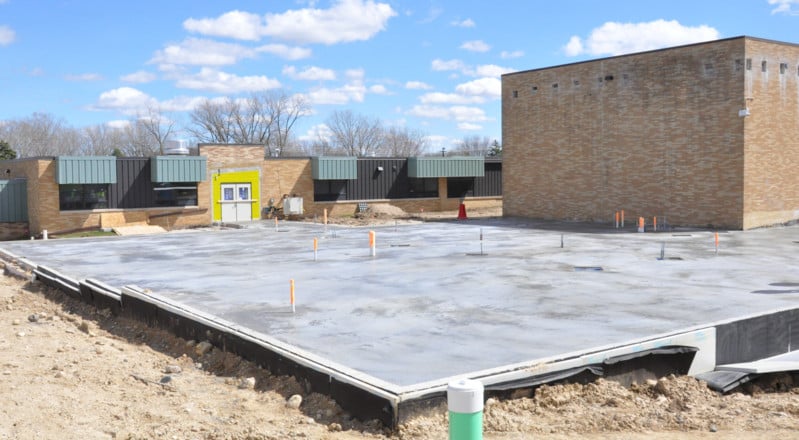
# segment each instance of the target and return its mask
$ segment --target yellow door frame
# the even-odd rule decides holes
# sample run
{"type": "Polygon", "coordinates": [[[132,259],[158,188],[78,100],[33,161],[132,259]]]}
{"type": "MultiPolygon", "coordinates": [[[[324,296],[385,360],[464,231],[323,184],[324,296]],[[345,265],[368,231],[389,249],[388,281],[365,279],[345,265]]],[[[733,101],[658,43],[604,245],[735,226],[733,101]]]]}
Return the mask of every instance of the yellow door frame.
{"type": "Polygon", "coordinates": [[[258,220],[261,218],[260,189],[260,169],[235,170],[219,170],[213,174],[212,195],[212,215],[213,221],[220,222],[222,218],[221,199],[221,188],[222,184],[244,184],[249,183],[251,186],[251,198],[253,201],[251,204],[251,216],[253,220],[258,220]]]}

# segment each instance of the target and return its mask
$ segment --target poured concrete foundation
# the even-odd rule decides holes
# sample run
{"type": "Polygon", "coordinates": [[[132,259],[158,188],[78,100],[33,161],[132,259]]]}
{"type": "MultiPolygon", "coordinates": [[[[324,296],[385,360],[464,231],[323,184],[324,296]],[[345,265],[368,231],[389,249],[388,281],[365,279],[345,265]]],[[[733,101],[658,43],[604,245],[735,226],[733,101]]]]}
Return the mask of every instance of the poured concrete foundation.
{"type": "Polygon", "coordinates": [[[395,423],[404,404],[440,397],[448,379],[465,376],[482,378],[487,390],[504,391],[586,371],[611,370],[618,360],[684,354],[687,373],[711,371],[722,357],[725,363],[742,362],[789,351],[791,338],[799,336],[799,314],[794,311],[799,298],[798,227],[720,233],[718,254],[710,231],[674,231],[642,234],[600,227],[505,220],[390,225],[371,228],[348,228],[306,223],[251,223],[244,229],[178,232],[151,236],[2,243],[7,253],[43,267],[40,278],[95,303],[110,305],[188,337],[199,338],[210,332],[219,336],[216,343],[257,358],[274,370],[308,377],[317,388],[324,388],[344,406],[374,401],[361,415],[395,423]],[[291,313],[289,279],[295,280],[296,312],[291,313]],[[369,246],[368,230],[376,230],[377,244],[373,258],[369,246]],[[318,237],[319,249],[314,258],[313,239],[318,237]]]}

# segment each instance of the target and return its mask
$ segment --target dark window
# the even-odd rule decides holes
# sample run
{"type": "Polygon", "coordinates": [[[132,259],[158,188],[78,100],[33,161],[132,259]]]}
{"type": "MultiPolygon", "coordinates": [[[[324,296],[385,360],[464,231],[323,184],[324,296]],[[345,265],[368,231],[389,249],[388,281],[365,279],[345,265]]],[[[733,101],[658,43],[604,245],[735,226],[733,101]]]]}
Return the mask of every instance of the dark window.
{"type": "Polygon", "coordinates": [[[159,207],[190,206],[197,206],[197,183],[154,183],[155,199],[155,205],[159,207]]]}
{"type": "Polygon", "coordinates": [[[347,180],[314,180],[314,201],[335,201],[341,199],[346,200],[347,192],[346,190],[347,186],[347,180]]]}
{"type": "Polygon", "coordinates": [[[474,195],[474,190],[475,178],[448,178],[447,185],[447,198],[462,198],[474,195]]]}
{"type": "Polygon", "coordinates": [[[762,73],[763,72],[767,72],[767,61],[762,61],[761,66],[762,73]]]}
{"type": "Polygon", "coordinates": [[[781,63],[780,66],[780,74],[784,74],[787,70],[788,68],[788,64],[786,63],[781,63]]]}
{"type": "Polygon", "coordinates": [[[411,178],[409,181],[409,197],[414,198],[438,197],[438,178],[411,178]]]}
{"type": "Polygon", "coordinates": [[[515,90],[511,93],[513,94],[513,98],[517,98],[518,96],[518,91],[515,90]]]}
{"type": "Polygon", "coordinates": [[[746,61],[746,70],[752,70],[752,60],[751,58],[747,58],[746,61]]]}
{"type": "Polygon", "coordinates": [[[64,211],[71,210],[79,210],[104,209],[108,208],[108,184],[65,184],[59,186],[59,208],[64,211]]]}

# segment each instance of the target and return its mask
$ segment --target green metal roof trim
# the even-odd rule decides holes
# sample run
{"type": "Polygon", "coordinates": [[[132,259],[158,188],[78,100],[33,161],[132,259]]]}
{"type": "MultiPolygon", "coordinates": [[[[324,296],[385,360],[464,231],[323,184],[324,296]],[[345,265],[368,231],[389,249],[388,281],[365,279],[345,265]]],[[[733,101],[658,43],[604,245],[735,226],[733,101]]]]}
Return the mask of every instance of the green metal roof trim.
{"type": "Polygon", "coordinates": [[[22,179],[14,179],[12,180],[0,180],[0,222],[28,222],[27,194],[27,189],[26,180],[22,179]]]}
{"type": "Polygon", "coordinates": [[[151,181],[157,183],[186,182],[198,182],[206,180],[206,156],[156,156],[151,158],[151,181]]]}
{"type": "Polygon", "coordinates": [[[60,156],[56,158],[56,180],[58,184],[112,184],[117,182],[116,163],[116,157],[112,156],[60,156]]]}
{"type": "Polygon", "coordinates": [[[484,157],[462,156],[464,157],[414,157],[408,158],[408,175],[412,178],[458,177],[483,177],[485,172],[484,157]]]}
{"type": "Polygon", "coordinates": [[[312,178],[315,180],[353,180],[357,179],[357,157],[321,157],[312,157],[312,178]]]}

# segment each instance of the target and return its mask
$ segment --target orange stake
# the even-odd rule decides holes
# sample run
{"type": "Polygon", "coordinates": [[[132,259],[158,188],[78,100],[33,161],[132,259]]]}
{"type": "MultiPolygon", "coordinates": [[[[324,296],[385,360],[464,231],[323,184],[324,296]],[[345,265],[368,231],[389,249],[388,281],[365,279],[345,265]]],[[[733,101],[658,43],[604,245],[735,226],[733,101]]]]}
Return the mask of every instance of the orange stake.
{"type": "Polygon", "coordinates": [[[653,229],[656,233],[657,229],[657,218],[655,215],[653,218],[653,229]]]}
{"type": "Polygon", "coordinates": [[[294,279],[290,279],[290,301],[293,314],[296,310],[295,309],[295,283],[294,279]]]}
{"type": "Polygon", "coordinates": [[[715,242],[715,252],[718,253],[719,243],[719,237],[718,232],[715,232],[714,236],[715,242]]]}
{"type": "Polygon", "coordinates": [[[625,218],[625,214],[624,210],[621,210],[621,215],[620,213],[621,221],[621,227],[624,228],[625,218]]]}
{"type": "Polygon", "coordinates": [[[619,211],[616,211],[615,214],[615,228],[619,228],[620,222],[620,215],[619,211]]]}

